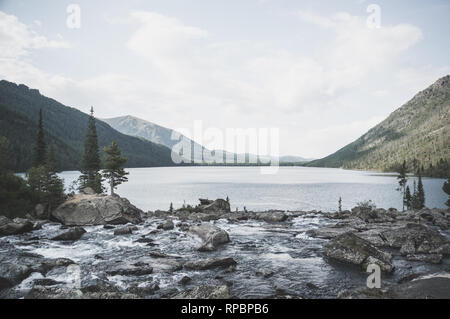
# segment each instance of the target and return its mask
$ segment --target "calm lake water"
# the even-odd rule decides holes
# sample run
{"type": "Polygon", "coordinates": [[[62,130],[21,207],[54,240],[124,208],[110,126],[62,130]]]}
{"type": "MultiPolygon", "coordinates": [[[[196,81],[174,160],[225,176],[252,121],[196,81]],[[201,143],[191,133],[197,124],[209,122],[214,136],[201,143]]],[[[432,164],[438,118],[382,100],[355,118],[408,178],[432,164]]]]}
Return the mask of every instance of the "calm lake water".
{"type": "MultiPolygon", "coordinates": [[[[232,211],[237,207],[241,210],[244,206],[249,210],[264,210],[271,209],[294,210],[312,210],[333,211],[337,210],[339,197],[342,197],[342,209],[351,209],[358,202],[370,199],[379,207],[385,208],[394,207],[401,210],[401,195],[397,190],[397,180],[394,174],[326,168],[280,167],[277,173],[272,175],[263,175],[258,167],[167,167],[162,168],[137,168],[127,169],[130,173],[128,182],[118,187],[117,194],[127,198],[135,205],[145,211],[159,209],[168,210],[171,201],[176,209],[184,204],[198,205],[198,198],[207,198],[212,199],[229,197],[232,211]]],[[[448,196],[441,190],[445,179],[423,178],[426,200],[426,206],[432,208],[445,208],[445,202],[448,196]]],[[[79,172],[67,171],[60,174],[65,180],[66,188],[79,176],[79,172]]],[[[412,190],[413,178],[409,178],[409,183],[412,190]]]]}

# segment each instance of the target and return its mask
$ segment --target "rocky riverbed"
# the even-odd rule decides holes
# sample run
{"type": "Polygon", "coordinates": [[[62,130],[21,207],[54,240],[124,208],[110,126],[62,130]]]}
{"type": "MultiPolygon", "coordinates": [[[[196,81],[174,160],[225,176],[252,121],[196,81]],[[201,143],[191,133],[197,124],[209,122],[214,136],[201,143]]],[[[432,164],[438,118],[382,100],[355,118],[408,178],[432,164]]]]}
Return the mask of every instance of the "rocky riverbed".
{"type": "Polygon", "coordinates": [[[229,204],[224,200],[201,200],[200,205],[174,211],[143,212],[124,199],[117,196],[101,196],[85,194],[70,199],[45,220],[34,218],[10,220],[0,216],[0,298],[405,298],[450,298],[450,214],[448,210],[426,209],[419,211],[399,212],[395,210],[355,208],[351,211],[337,212],[304,211],[230,212],[229,204]],[[382,289],[366,289],[366,266],[375,263],[382,268],[382,289]]]}

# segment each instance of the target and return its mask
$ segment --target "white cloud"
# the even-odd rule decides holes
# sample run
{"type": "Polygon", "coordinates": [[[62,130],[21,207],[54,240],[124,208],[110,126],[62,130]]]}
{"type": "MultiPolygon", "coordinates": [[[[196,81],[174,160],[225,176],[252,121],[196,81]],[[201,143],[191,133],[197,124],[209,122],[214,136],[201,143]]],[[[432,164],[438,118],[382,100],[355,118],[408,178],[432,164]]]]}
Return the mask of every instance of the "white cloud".
{"type": "Polygon", "coordinates": [[[15,58],[28,54],[30,49],[53,48],[65,48],[69,47],[68,43],[63,41],[50,40],[43,36],[39,35],[30,27],[20,22],[16,16],[7,14],[1,11],[0,12],[0,58],[4,59],[7,58],[15,58]]]}

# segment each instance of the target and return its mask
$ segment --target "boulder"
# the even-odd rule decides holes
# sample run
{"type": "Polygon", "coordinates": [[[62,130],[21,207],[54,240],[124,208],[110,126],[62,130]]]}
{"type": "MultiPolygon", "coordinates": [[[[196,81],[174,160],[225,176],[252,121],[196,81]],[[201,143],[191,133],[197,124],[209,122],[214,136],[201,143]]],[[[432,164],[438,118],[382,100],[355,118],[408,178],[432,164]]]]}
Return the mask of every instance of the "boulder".
{"type": "Polygon", "coordinates": [[[233,267],[237,265],[236,261],[232,258],[218,258],[214,259],[207,259],[194,261],[186,262],[183,266],[188,269],[199,270],[203,270],[217,268],[222,268],[233,267]]]}
{"type": "Polygon", "coordinates": [[[213,251],[217,249],[217,246],[226,243],[230,241],[228,233],[222,229],[216,226],[209,223],[202,223],[201,225],[189,227],[189,233],[197,236],[201,238],[203,242],[201,248],[200,246],[199,251],[213,251]]]}
{"type": "Polygon", "coordinates": [[[369,263],[374,263],[378,264],[383,272],[389,273],[393,271],[394,267],[391,263],[392,256],[388,253],[381,251],[369,242],[359,237],[352,233],[346,233],[336,237],[327,244],[324,251],[325,256],[342,262],[360,265],[365,271],[369,263]]]}
{"type": "Polygon", "coordinates": [[[281,222],[285,221],[286,220],[288,216],[283,212],[279,211],[272,211],[274,212],[269,212],[257,213],[256,218],[256,219],[260,219],[270,223],[281,222]]]}
{"type": "MultiPolygon", "coordinates": [[[[448,239],[435,230],[425,225],[421,224],[410,223],[405,226],[400,228],[386,230],[380,234],[384,238],[387,245],[393,248],[400,248],[400,253],[405,256],[411,256],[421,254],[431,254],[446,255],[450,254],[450,243],[448,239]]],[[[429,260],[436,260],[436,256],[429,260]]]]}
{"type": "Polygon", "coordinates": [[[450,299],[450,273],[442,273],[421,277],[408,282],[406,282],[391,288],[387,291],[387,297],[394,299],[450,299]]]}
{"type": "Polygon", "coordinates": [[[156,228],[166,230],[170,230],[174,229],[174,224],[172,220],[168,220],[164,223],[157,226],[159,227],[156,228]]]}
{"type": "Polygon", "coordinates": [[[80,239],[85,232],[86,234],[86,230],[81,227],[76,227],[72,228],[68,231],[52,238],[51,240],[60,241],[75,241],[80,239]]]}
{"type": "Polygon", "coordinates": [[[114,230],[114,235],[125,235],[132,234],[133,230],[136,230],[136,226],[126,226],[114,230]]]}
{"type": "Polygon", "coordinates": [[[34,226],[32,222],[26,219],[21,219],[15,218],[17,219],[11,220],[4,216],[0,216],[0,237],[5,236],[21,234],[32,231],[34,228],[34,226]]]}
{"type": "Polygon", "coordinates": [[[92,195],[78,194],[61,205],[52,213],[52,217],[65,225],[72,226],[94,225],[117,224],[123,224],[130,223],[137,224],[142,222],[141,215],[142,211],[131,204],[128,200],[117,195],[106,196],[98,195],[92,195]]]}
{"type": "Polygon", "coordinates": [[[32,271],[31,267],[24,265],[13,263],[0,263],[0,290],[7,288],[13,287],[21,282],[30,275],[32,271]]]}
{"type": "Polygon", "coordinates": [[[228,286],[224,285],[219,286],[200,286],[183,292],[178,294],[173,297],[175,299],[232,299],[233,297],[228,286]]]}
{"type": "Polygon", "coordinates": [[[230,205],[226,200],[222,199],[217,199],[213,201],[204,199],[199,199],[200,201],[200,205],[196,207],[201,211],[204,212],[209,212],[218,213],[216,212],[225,213],[230,213],[230,205]]]}

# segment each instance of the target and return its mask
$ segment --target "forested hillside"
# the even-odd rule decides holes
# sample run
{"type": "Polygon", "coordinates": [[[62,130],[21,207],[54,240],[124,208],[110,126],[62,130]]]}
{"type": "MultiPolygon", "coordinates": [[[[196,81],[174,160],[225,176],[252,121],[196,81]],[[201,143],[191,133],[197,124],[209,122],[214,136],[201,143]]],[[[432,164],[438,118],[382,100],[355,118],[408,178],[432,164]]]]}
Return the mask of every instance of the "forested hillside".
{"type": "Polygon", "coordinates": [[[313,161],[307,164],[308,166],[329,167],[340,167],[352,169],[371,169],[385,171],[395,170],[405,159],[411,172],[421,170],[426,176],[448,176],[448,164],[450,160],[450,74],[440,79],[432,85],[419,93],[407,103],[392,113],[389,117],[352,143],[325,158],[313,161]]]}
{"type": "MultiPolygon", "coordinates": [[[[74,108],[66,106],[50,98],[41,95],[38,90],[30,89],[26,86],[17,84],[2,80],[0,84],[0,136],[6,136],[10,143],[10,161],[15,171],[23,171],[30,167],[40,107],[42,108],[47,142],[56,148],[57,159],[62,169],[67,170],[75,170],[79,167],[88,120],[88,115],[74,108]]],[[[103,147],[110,144],[114,139],[123,151],[124,156],[128,158],[127,167],[172,166],[171,152],[167,147],[120,133],[98,119],[96,122],[99,146],[103,156],[103,147]]]]}

